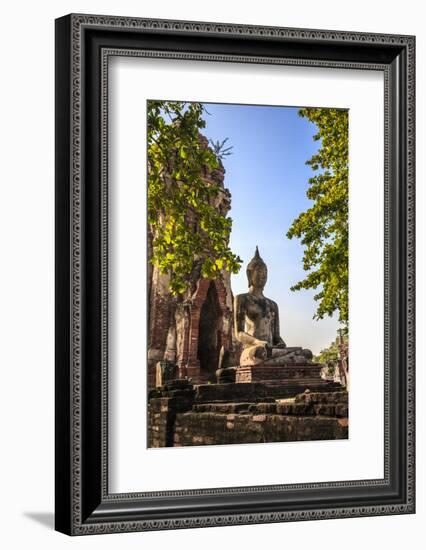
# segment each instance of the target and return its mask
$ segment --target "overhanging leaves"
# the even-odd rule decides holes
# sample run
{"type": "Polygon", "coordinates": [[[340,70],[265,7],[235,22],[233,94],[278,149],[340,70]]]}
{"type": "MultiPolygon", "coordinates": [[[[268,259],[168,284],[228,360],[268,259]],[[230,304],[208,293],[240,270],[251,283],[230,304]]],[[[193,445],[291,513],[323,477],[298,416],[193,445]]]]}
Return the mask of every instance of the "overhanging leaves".
{"type": "Polygon", "coordinates": [[[189,287],[192,280],[200,275],[207,278],[218,277],[222,269],[235,273],[239,270],[242,261],[229,249],[229,237],[233,221],[213,203],[220,193],[224,192],[219,184],[205,175],[221,168],[220,150],[214,150],[200,139],[200,130],[205,127],[203,104],[182,102],[148,101],[148,216],[152,237],[152,263],[170,276],[170,288],[173,294],[183,294],[189,287]]]}
{"type": "Polygon", "coordinates": [[[321,319],[326,315],[330,316],[337,310],[339,314],[339,319],[343,324],[348,324],[348,111],[337,109],[301,108],[299,114],[317,125],[318,131],[314,137],[316,141],[321,140],[320,148],[307,163],[317,174],[309,179],[308,198],[313,201],[313,206],[299,215],[293,222],[287,234],[287,238],[299,237],[304,246],[303,269],[309,272],[305,278],[293,286],[291,290],[310,289],[320,289],[314,298],[319,302],[314,318],[321,319]]]}

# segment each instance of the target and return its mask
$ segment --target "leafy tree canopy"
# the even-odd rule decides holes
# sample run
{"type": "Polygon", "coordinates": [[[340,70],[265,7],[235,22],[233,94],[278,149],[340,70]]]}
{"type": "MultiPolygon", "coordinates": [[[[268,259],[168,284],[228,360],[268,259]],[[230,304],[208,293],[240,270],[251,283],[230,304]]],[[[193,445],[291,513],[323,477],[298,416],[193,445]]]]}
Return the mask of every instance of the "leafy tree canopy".
{"type": "Polygon", "coordinates": [[[337,311],[339,315],[339,321],[347,326],[348,321],[348,110],[317,108],[304,108],[299,110],[299,115],[316,124],[318,131],[313,140],[321,141],[319,149],[307,162],[316,174],[309,179],[308,198],[313,201],[313,205],[295,219],[287,233],[288,238],[299,237],[304,246],[303,267],[308,273],[305,278],[293,286],[291,290],[310,289],[319,289],[314,298],[319,302],[314,318],[321,319],[326,315],[330,316],[337,311]]]}
{"type": "MultiPolygon", "coordinates": [[[[148,101],[148,220],[152,235],[152,263],[170,276],[170,289],[174,295],[183,294],[190,286],[195,272],[206,278],[216,278],[224,270],[237,273],[241,265],[241,259],[230,250],[229,241],[232,219],[218,210],[212,203],[221,191],[220,184],[208,182],[203,177],[207,171],[212,171],[220,167],[221,149],[219,142],[214,149],[205,145],[200,138],[200,130],[206,126],[203,118],[204,106],[199,103],[148,101]]],[[[229,154],[229,148],[224,153],[229,154]]]]}

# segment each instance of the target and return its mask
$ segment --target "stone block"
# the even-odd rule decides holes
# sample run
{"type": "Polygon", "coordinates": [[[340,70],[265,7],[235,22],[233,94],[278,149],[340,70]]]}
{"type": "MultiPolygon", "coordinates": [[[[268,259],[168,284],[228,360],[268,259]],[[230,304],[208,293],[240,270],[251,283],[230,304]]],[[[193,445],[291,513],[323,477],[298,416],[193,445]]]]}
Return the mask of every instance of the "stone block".
{"type": "Polygon", "coordinates": [[[253,413],[261,413],[276,414],[277,412],[277,404],[275,403],[258,403],[254,404],[251,404],[248,408],[248,412],[253,413]]]}
{"type": "Polygon", "coordinates": [[[239,413],[248,411],[248,410],[252,403],[247,403],[243,402],[239,403],[213,403],[207,403],[195,404],[192,409],[195,412],[212,412],[228,414],[229,413],[239,413]]]}
{"type": "Polygon", "coordinates": [[[304,416],[313,415],[314,413],[313,407],[309,404],[299,403],[294,403],[292,406],[292,414],[295,415],[304,416]]]}
{"type": "Polygon", "coordinates": [[[156,363],[156,387],[160,387],[169,381],[176,379],[178,375],[178,369],[177,365],[172,362],[163,360],[156,363]]]}
{"type": "Polygon", "coordinates": [[[316,415],[325,416],[335,416],[335,405],[331,404],[320,404],[314,406],[314,412],[316,415]]]}
{"type": "Polygon", "coordinates": [[[280,414],[285,415],[289,415],[293,414],[292,411],[293,404],[289,403],[278,403],[277,406],[277,413],[280,414]]]}
{"type": "Polygon", "coordinates": [[[335,406],[335,413],[337,417],[348,417],[348,405],[343,403],[340,403],[335,406]]]}
{"type": "Polygon", "coordinates": [[[153,413],[167,412],[169,408],[169,398],[164,398],[158,397],[160,398],[154,398],[149,400],[149,410],[150,414],[153,413]]]}
{"type": "Polygon", "coordinates": [[[236,373],[236,383],[242,383],[257,382],[270,383],[293,384],[297,383],[305,386],[312,383],[323,385],[329,383],[321,378],[321,373],[322,365],[318,364],[280,364],[267,365],[263,364],[238,366],[236,373]]]}

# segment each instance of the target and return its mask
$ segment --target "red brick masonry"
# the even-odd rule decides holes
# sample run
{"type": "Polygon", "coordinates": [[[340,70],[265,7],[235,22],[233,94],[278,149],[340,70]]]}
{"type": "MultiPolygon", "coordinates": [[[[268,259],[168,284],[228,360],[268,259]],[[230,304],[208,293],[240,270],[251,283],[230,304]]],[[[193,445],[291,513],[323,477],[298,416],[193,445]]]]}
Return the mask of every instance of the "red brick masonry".
{"type": "Polygon", "coordinates": [[[327,381],[321,378],[320,373],[323,365],[319,364],[291,365],[262,365],[245,366],[238,366],[236,374],[236,383],[262,382],[270,384],[278,383],[282,384],[291,383],[291,385],[298,384],[305,386],[313,383],[318,384],[327,384],[327,381]]]}

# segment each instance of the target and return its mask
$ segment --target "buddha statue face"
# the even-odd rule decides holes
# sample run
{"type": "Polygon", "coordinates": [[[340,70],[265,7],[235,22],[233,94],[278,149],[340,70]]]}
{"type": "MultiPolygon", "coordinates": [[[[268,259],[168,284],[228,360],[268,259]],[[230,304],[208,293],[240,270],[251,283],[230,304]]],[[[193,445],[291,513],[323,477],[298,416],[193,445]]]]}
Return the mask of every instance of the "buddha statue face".
{"type": "Polygon", "coordinates": [[[264,287],[267,281],[267,267],[265,263],[259,254],[258,247],[256,247],[255,255],[249,263],[247,267],[247,274],[249,287],[254,287],[254,288],[263,290],[264,287]]]}

